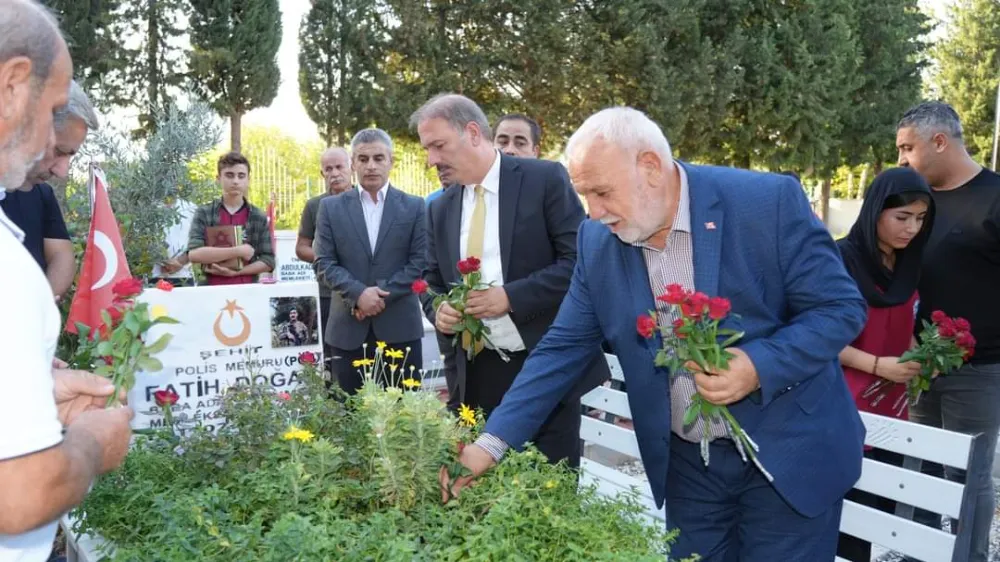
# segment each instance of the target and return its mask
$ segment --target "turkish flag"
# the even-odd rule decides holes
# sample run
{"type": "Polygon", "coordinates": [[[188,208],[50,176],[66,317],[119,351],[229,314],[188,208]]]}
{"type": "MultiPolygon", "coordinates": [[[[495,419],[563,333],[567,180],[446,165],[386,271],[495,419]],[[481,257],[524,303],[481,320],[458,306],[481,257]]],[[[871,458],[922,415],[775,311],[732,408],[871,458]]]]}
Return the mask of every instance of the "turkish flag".
{"type": "Polygon", "coordinates": [[[107,192],[106,181],[100,168],[93,164],[91,168],[90,188],[92,200],[92,217],[81,271],[67,321],[66,332],[77,333],[76,322],[80,322],[94,329],[102,323],[101,311],[110,308],[114,299],[112,288],[119,281],[131,278],[120,235],[107,192]]]}

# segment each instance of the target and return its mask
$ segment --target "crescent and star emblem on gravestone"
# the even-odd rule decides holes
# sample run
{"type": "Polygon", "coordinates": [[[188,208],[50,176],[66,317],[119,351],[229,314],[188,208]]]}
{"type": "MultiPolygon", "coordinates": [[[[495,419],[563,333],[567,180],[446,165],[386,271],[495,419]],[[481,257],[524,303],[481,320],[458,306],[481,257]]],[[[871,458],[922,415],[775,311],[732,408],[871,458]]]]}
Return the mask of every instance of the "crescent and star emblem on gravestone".
{"type": "Polygon", "coordinates": [[[237,301],[226,299],[226,306],[220,309],[214,323],[214,334],[217,340],[224,345],[231,347],[239,346],[246,342],[249,338],[251,333],[251,322],[244,312],[242,307],[238,306],[237,301]],[[221,325],[221,321],[225,312],[228,312],[230,318],[235,318],[237,312],[242,320],[242,329],[236,336],[230,336],[223,332],[221,325]]]}

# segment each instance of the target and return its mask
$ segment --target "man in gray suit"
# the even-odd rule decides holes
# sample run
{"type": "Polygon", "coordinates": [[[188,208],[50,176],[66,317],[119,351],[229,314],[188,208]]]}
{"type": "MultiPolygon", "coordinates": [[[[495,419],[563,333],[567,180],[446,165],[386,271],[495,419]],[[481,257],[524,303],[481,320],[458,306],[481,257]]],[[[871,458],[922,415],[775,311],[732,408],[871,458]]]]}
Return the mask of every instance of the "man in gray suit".
{"type": "Polygon", "coordinates": [[[388,133],[372,127],[358,132],[351,142],[352,165],[359,182],[358,187],[323,200],[319,212],[314,244],[318,275],[333,288],[330,316],[324,339],[331,347],[333,355],[332,369],[342,389],[350,394],[355,394],[362,384],[361,371],[352,364],[357,360],[373,356],[377,342],[385,342],[388,346],[408,353],[406,361],[397,363],[396,377],[410,376],[412,364],[417,370],[421,367],[423,326],[417,297],[411,290],[412,283],[421,276],[426,264],[425,245],[424,202],[422,198],[406,194],[389,184],[388,177],[393,164],[393,143],[388,133]]]}

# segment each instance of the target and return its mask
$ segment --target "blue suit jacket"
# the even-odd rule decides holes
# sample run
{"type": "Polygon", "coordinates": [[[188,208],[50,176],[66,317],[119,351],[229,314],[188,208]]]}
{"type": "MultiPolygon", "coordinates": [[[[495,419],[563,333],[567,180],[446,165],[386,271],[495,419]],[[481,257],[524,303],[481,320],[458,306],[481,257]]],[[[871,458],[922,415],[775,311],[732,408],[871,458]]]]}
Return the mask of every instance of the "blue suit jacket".
{"type": "MultiPolygon", "coordinates": [[[[774,487],[796,510],[807,516],[816,516],[842,497],[860,477],[864,429],[839,367],[838,353],[858,335],[866,318],[866,304],[846,270],[832,238],[813,213],[799,184],[789,177],[734,169],[683,165],[688,173],[696,290],[729,298],[738,317],[728,321],[729,327],[747,332],[737,345],[751,357],[761,380],[761,401],[744,399],[729,408],[760,447],[759,459],[774,478],[774,487]]],[[[513,386],[487,423],[486,431],[515,446],[529,440],[557,402],[607,339],[622,365],[641,454],[657,504],[662,505],[670,455],[671,426],[668,370],[654,367],[654,354],[661,344],[659,338],[645,340],[636,333],[636,318],[655,308],[641,249],[621,242],[604,225],[588,220],[579,228],[578,257],[570,287],[555,322],[529,358],[513,386]]]]}

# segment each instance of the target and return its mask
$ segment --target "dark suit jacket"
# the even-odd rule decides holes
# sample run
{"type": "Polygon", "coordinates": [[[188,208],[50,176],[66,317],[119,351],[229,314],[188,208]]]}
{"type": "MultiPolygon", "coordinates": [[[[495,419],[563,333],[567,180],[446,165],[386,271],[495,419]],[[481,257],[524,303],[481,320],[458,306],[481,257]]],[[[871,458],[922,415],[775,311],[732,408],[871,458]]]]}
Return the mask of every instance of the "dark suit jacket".
{"type": "Polygon", "coordinates": [[[413,281],[420,277],[425,267],[425,206],[422,198],[406,194],[391,186],[387,190],[383,213],[374,253],[370,246],[359,191],[353,188],[341,194],[322,199],[314,242],[317,270],[322,281],[332,286],[330,319],[326,328],[325,341],[331,346],[343,349],[356,349],[362,345],[371,327],[379,340],[396,343],[422,339],[423,328],[418,301],[411,288],[413,281]],[[368,287],[376,285],[389,292],[385,310],[377,316],[358,322],[351,314],[361,293],[368,287]]]}
{"type": "MultiPolygon", "coordinates": [[[[533,349],[551,324],[567,291],[576,259],[576,234],[585,215],[579,198],[572,188],[566,169],[559,163],[542,160],[514,158],[502,155],[500,164],[499,213],[499,233],[504,286],[511,306],[511,316],[528,350],[533,349]]],[[[457,186],[445,192],[430,204],[427,216],[428,239],[426,280],[434,292],[441,293],[460,280],[457,264],[460,258],[460,240],[463,188],[457,186]]],[[[576,397],[611,377],[602,356],[580,384],[567,394],[568,398],[576,397]]],[[[462,387],[468,362],[461,352],[457,362],[459,382],[462,387]]],[[[424,296],[423,303],[427,318],[434,323],[432,297],[424,296]]]]}

